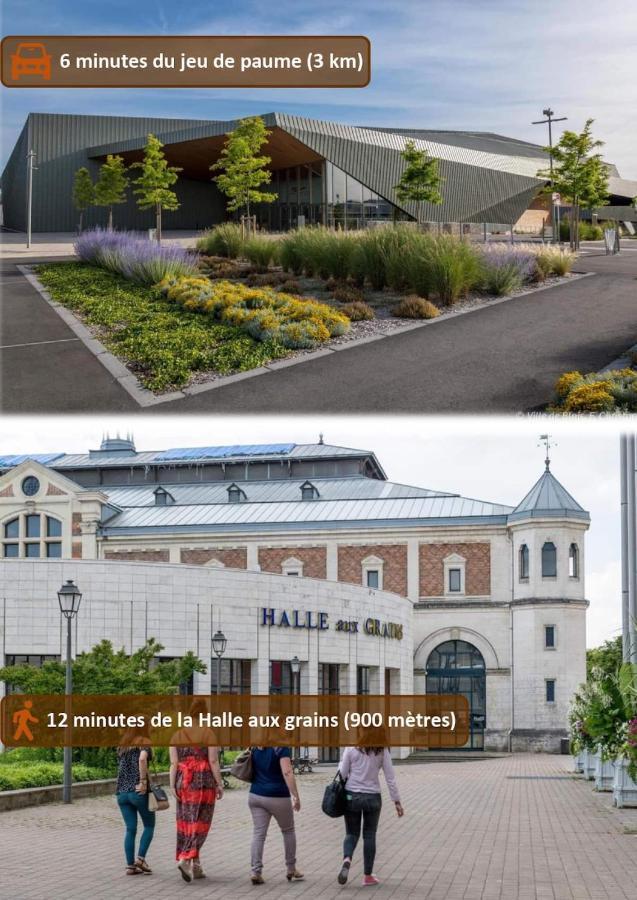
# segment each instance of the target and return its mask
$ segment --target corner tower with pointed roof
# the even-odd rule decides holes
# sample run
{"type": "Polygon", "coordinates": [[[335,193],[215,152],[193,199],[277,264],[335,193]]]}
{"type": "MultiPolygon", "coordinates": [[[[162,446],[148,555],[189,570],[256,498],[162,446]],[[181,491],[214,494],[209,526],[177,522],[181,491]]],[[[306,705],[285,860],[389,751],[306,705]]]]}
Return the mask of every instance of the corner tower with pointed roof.
{"type": "Polygon", "coordinates": [[[511,608],[513,689],[512,732],[512,749],[538,749],[559,750],[559,741],[566,736],[564,727],[571,698],[581,682],[585,680],[586,664],[585,656],[586,608],[584,572],[585,534],[589,526],[590,516],[550,471],[550,462],[547,458],[544,472],[508,518],[512,547],[512,597],[511,608]]]}

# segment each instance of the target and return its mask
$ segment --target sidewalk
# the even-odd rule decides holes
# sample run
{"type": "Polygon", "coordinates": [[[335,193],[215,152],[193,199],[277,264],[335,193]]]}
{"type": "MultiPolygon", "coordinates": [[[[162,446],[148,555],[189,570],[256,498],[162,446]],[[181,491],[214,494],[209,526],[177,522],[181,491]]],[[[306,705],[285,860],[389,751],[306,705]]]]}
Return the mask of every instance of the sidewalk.
{"type": "MultiPolygon", "coordinates": [[[[12,259],[22,262],[27,262],[32,259],[39,259],[44,256],[50,257],[73,256],[73,245],[76,235],[68,232],[60,233],[37,233],[32,235],[32,248],[26,249],[26,234],[22,232],[0,232],[0,260],[12,259]]],[[[195,239],[201,232],[185,231],[168,231],[164,233],[162,241],[165,244],[178,244],[184,246],[194,246],[195,239]]]]}
{"type": "Polygon", "coordinates": [[[378,888],[361,888],[361,853],[358,847],[348,887],[337,886],[343,823],[326,818],[319,809],[323,790],[334,769],[323,769],[299,779],[303,807],[297,819],[299,868],[307,875],[304,882],[289,885],[285,879],[281,836],[272,822],[266,847],[264,885],[257,888],[249,883],[250,819],[245,788],[230,790],[219,804],[202,859],[209,878],[186,886],[174,869],[174,808],[158,814],[157,832],[148,857],[155,873],[150,877],[127,878],[123,873],[123,824],[112,797],[0,814],[4,848],[0,862],[0,899],[7,900],[113,900],[117,898],[172,898],[186,891],[195,898],[321,898],[325,900],[367,894],[379,900],[413,898],[432,900],[631,900],[637,881],[637,810],[613,810],[608,795],[595,795],[591,784],[571,775],[571,758],[537,754],[476,761],[397,766],[398,780],[406,810],[405,818],[397,820],[385,792],[375,871],[382,883],[378,888]]]}

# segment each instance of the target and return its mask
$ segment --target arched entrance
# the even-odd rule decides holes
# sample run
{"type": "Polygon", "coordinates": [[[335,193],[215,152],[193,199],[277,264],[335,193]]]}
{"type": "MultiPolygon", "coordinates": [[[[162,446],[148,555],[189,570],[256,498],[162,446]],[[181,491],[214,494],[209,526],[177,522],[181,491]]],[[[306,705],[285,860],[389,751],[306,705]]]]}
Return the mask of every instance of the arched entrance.
{"type": "Polygon", "coordinates": [[[470,712],[470,730],[469,739],[462,749],[484,750],[484,733],[486,722],[486,672],[484,658],[475,646],[463,640],[449,640],[440,644],[431,651],[426,666],[426,694],[462,694],[468,699],[470,712]]]}

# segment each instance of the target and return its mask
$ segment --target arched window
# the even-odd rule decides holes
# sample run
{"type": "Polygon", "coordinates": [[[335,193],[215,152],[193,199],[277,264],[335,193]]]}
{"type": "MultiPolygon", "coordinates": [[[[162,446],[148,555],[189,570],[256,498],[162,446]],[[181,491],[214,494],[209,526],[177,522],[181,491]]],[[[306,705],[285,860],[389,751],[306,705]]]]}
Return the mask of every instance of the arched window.
{"type": "Polygon", "coordinates": [[[569,550],[569,576],[572,578],[579,578],[579,549],[576,543],[571,543],[569,550]]]}
{"type": "Polygon", "coordinates": [[[522,580],[529,578],[529,549],[526,544],[522,544],[519,549],[519,578],[522,580]]]}
{"type": "Polygon", "coordinates": [[[556,577],[557,573],[557,557],[556,548],[553,542],[548,541],[543,544],[541,556],[542,573],[542,577],[546,578],[551,577],[556,577]]]}
{"type": "Polygon", "coordinates": [[[49,515],[29,512],[14,517],[3,524],[0,539],[2,558],[60,558],[62,554],[62,521],[49,515]]]}

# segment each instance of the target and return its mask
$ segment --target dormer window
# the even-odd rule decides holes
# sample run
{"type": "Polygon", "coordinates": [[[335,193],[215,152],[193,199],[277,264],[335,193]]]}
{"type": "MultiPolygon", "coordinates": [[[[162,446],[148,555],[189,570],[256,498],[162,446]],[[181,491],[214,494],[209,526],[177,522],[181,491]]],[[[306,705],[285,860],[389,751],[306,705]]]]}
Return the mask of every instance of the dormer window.
{"type": "Polygon", "coordinates": [[[310,481],[306,481],[305,483],[301,485],[301,492],[302,500],[313,500],[318,499],[320,495],[318,490],[310,481]]]}
{"type": "Polygon", "coordinates": [[[246,501],[247,497],[244,491],[235,483],[233,483],[227,488],[228,494],[228,503],[240,503],[246,501]]]}
{"type": "Polygon", "coordinates": [[[171,504],[175,502],[173,495],[162,487],[158,487],[154,492],[155,506],[166,506],[171,504]]]}

